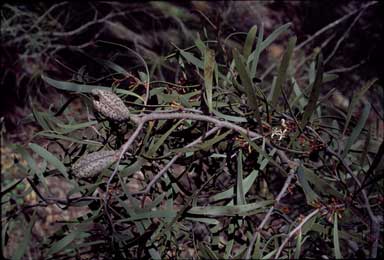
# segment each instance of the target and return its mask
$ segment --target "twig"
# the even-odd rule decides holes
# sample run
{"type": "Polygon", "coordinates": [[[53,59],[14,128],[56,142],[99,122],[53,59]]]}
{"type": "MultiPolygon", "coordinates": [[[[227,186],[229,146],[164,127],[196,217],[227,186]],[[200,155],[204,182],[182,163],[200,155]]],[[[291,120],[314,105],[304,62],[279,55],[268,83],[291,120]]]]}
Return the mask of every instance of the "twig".
{"type": "Polygon", "coordinates": [[[380,3],[377,1],[371,1],[366,4],[361,8],[345,15],[342,17],[329,24],[318,31],[306,40],[300,44],[295,47],[294,51],[301,49],[304,46],[308,43],[313,40],[326,31],[338,25],[342,22],[358,12],[362,9],[365,9],[371,6],[380,3]]]}
{"type": "Polygon", "coordinates": [[[231,123],[227,121],[220,120],[210,116],[191,113],[180,112],[178,113],[155,113],[157,112],[149,114],[140,116],[131,116],[131,120],[138,124],[147,122],[148,121],[159,120],[182,119],[188,119],[213,123],[216,127],[223,128],[227,128],[246,135],[252,138],[262,138],[263,136],[255,132],[246,129],[235,124],[231,123]]]}
{"type": "Polygon", "coordinates": [[[25,33],[30,33],[32,29],[36,26],[47,16],[55,9],[64,5],[68,4],[68,2],[66,1],[64,2],[63,2],[56,4],[53,5],[42,15],[37,20],[25,33]]]}
{"type": "Polygon", "coordinates": [[[327,147],[327,152],[331,153],[333,155],[338,158],[338,159],[360,188],[364,202],[364,206],[366,209],[370,218],[371,222],[371,227],[370,227],[373,240],[373,242],[371,248],[370,257],[372,258],[376,258],[377,256],[377,251],[380,232],[380,220],[373,214],[366,191],[359,180],[353,173],[351,169],[345,162],[342,157],[331,149],[332,148],[327,147]]]}
{"type": "Polygon", "coordinates": [[[257,235],[263,228],[267,222],[276,206],[277,206],[282,198],[285,194],[291,182],[297,167],[293,167],[295,168],[292,168],[281,190],[275,200],[274,204],[269,210],[265,216],[263,220],[257,228],[256,232],[253,236],[249,246],[247,250],[247,253],[245,259],[249,259],[251,258],[252,250],[256,241],[257,237],[257,235]]]}
{"type": "Polygon", "coordinates": [[[311,218],[316,214],[318,213],[320,209],[316,209],[303,219],[299,225],[288,234],[288,236],[283,242],[280,246],[275,256],[276,260],[278,258],[285,245],[298,230],[311,218]]]}
{"type": "MultiPolygon", "coordinates": [[[[182,119],[189,119],[209,122],[214,124],[218,128],[228,128],[256,139],[264,137],[256,132],[251,131],[232,123],[225,121],[220,120],[209,116],[198,114],[181,112],[177,113],[160,113],[154,112],[154,113],[143,115],[134,115],[130,116],[130,120],[137,124],[137,127],[135,131],[130,137],[126,143],[120,148],[119,152],[119,158],[116,164],[114,171],[110,177],[107,183],[107,191],[109,191],[110,184],[112,180],[116,174],[121,160],[124,154],[134,141],[142,129],[145,123],[149,121],[159,120],[182,119]]],[[[282,155],[286,161],[289,161],[288,157],[282,155]]]]}
{"type": "Polygon", "coordinates": [[[94,19],[91,21],[87,23],[86,23],[79,27],[71,31],[63,32],[58,32],[46,33],[49,34],[56,37],[65,37],[72,36],[79,33],[83,31],[94,24],[103,23],[114,17],[124,15],[126,14],[126,11],[122,11],[122,12],[115,13],[111,13],[100,19],[94,19]]]}
{"type": "MultiPolygon", "coordinates": [[[[182,154],[181,153],[177,153],[164,167],[150,182],[146,187],[144,190],[132,193],[132,195],[141,195],[149,192],[151,188],[167,171],[173,164],[182,154]]],[[[185,145],[186,148],[191,147],[199,143],[203,140],[203,138],[207,137],[219,130],[218,126],[208,131],[205,135],[200,137],[186,146],[185,145]]]]}
{"type": "Polygon", "coordinates": [[[325,71],[325,74],[340,73],[349,72],[359,67],[363,64],[367,62],[367,59],[365,59],[363,60],[357,64],[353,65],[349,67],[339,68],[327,71],[326,73],[325,71]]]}
{"type": "MultiPolygon", "coordinates": [[[[366,4],[361,8],[345,15],[342,17],[329,24],[318,31],[306,40],[300,44],[295,47],[293,51],[295,52],[299,50],[313,40],[328,30],[338,25],[342,22],[363,9],[365,9],[371,6],[380,3],[377,1],[371,1],[366,4]]],[[[277,65],[277,63],[274,63],[264,72],[260,78],[260,79],[264,79],[277,65]]]]}
{"type": "Polygon", "coordinates": [[[328,63],[328,62],[334,55],[337,51],[342,42],[343,42],[348,35],[352,28],[356,23],[364,12],[367,7],[364,7],[355,18],[353,21],[347,29],[342,36],[337,42],[334,48],[329,56],[325,59],[324,64],[328,63]]]}
{"type": "Polygon", "coordinates": [[[145,122],[140,122],[137,127],[133,134],[129,137],[128,141],[120,148],[119,153],[119,158],[117,161],[116,166],[114,171],[110,177],[107,183],[107,193],[108,193],[110,185],[110,184],[112,180],[116,174],[121,160],[123,158],[124,154],[127,150],[132,144],[142,129],[144,125],[145,122]]]}

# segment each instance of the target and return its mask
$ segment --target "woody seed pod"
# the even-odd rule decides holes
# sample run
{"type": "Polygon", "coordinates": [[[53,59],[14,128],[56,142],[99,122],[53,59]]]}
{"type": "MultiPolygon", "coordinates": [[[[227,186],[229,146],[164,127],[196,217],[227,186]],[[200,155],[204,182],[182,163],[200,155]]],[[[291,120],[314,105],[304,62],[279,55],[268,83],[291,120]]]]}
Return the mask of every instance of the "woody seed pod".
{"type": "Polygon", "coordinates": [[[118,96],[112,92],[108,90],[92,89],[93,101],[94,109],[99,113],[109,119],[117,121],[125,121],[129,119],[129,111],[122,100],[118,96]]]}
{"type": "Polygon", "coordinates": [[[108,167],[113,163],[119,158],[119,151],[99,151],[97,152],[91,153],[83,156],[72,166],[72,170],[74,175],[79,178],[83,178],[92,177],[96,175],[108,167]]]}

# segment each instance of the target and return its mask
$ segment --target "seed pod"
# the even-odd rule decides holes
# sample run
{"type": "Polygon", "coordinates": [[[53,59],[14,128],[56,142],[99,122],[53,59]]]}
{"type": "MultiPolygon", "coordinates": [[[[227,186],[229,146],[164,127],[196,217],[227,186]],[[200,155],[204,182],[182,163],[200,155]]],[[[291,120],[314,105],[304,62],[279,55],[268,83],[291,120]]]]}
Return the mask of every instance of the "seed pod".
{"type": "Polygon", "coordinates": [[[112,92],[108,90],[92,89],[93,101],[94,109],[99,113],[109,119],[117,121],[125,121],[129,119],[129,111],[122,100],[118,96],[112,92]]]}
{"type": "Polygon", "coordinates": [[[72,166],[72,170],[74,175],[79,178],[83,178],[92,177],[96,175],[100,172],[108,167],[113,163],[119,158],[119,151],[99,151],[97,152],[91,153],[83,156],[72,166]]]}

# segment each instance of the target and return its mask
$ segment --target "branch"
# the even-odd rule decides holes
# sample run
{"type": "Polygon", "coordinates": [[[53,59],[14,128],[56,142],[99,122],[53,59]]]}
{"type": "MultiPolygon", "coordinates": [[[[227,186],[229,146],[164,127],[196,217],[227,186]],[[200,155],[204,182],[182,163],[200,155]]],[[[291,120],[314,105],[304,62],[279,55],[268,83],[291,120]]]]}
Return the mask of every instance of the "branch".
{"type": "Polygon", "coordinates": [[[255,132],[246,129],[235,124],[231,123],[227,121],[220,120],[210,116],[190,113],[181,112],[177,113],[155,113],[150,114],[138,116],[131,116],[131,120],[137,124],[144,123],[148,121],[160,120],[181,119],[188,119],[213,123],[216,127],[223,128],[227,128],[246,135],[252,138],[261,139],[263,136],[255,132]]]}

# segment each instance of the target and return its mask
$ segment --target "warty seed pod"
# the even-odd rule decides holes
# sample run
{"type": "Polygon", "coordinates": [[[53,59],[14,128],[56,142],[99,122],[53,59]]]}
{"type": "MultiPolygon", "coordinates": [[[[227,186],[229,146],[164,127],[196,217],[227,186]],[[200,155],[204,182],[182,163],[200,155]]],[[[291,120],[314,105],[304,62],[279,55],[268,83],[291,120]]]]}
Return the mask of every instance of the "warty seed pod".
{"type": "Polygon", "coordinates": [[[79,178],[85,178],[92,177],[96,175],[108,167],[113,163],[119,158],[119,151],[100,151],[92,153],[83,156],[77,161],[72,165],[72,171],[75,176],[79,178]]]}
{"type": "Polygon", "coordinates": [[[92,90],[93,100],[93,105],[95,110],[102,115],[109,119],[117,121],[125,121],[129,119],[129,111],[122,100],[115,94],[111,91],[107,90],[94,89],[92,90]]]}

